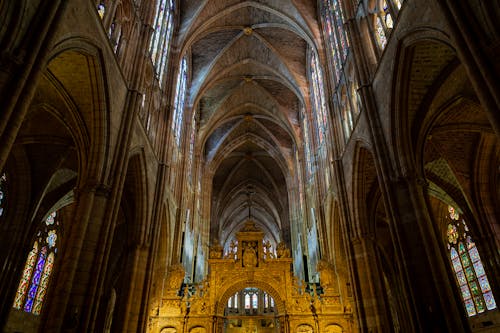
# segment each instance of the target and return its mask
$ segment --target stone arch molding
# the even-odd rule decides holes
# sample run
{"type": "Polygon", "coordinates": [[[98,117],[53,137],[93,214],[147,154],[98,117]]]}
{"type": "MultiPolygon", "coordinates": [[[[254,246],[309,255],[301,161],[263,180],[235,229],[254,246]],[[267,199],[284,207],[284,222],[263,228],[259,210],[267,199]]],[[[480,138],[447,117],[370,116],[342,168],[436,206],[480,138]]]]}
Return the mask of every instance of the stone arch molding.
{"type": "Polygon", "coordinates": [[[271,283],[263,282],[262,280],[258,280],[238,279],[224,289],[220,290],[216,298],[218,302],[216,306],[216,314],[222,316],[224,315],[224,310],[227,303],[227,300],[237,292],[245,288],[251,287],[260,289],[268,293],[274,300],[279,314],[285,313],[285,296],[281,293],[277,291],[280,290],[279,284],[282,282],[271,283]]]}
{"type": "Polygon", "coordinates": [[[298,326],[295,332],[298,333],[313,333],[314,331],[313,327],[311,325],[307,324],[302,324],[298,326]]]}
{"type": "Polygon", "coordinates": [[[177,329],[173,327],[167,327],[163,328],[160,332],[161,333],[177,333],[177,329]]]}

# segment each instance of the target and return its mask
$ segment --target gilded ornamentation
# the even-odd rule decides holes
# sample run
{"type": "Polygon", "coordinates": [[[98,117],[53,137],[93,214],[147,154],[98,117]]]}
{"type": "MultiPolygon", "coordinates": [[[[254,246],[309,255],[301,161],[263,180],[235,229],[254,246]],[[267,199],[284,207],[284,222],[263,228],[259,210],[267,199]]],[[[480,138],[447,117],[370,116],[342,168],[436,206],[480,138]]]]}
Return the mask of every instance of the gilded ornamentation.
{"type": "Polygon", "coordinates": [[[256,248],[257,245],[256,242],[248,242],[243,250],[243,267],[256,267],[258,263],[257,253],[256,248]]]}
{"type": "Polygon", "coordinates": [[[298,326],[296,332],[299,333],[312,333],[314,332],[313,328],[309,325],[305,324],[298,326]]]}
{"type": "Polygon", "coordinates": [[[290,253],[290,250],[289,250],[284,242],[280,242],[277,247],[277,258],[289,258],[291,257],[290,253]]]}
{"type": "MultiPolygon", "coordinates": [[[[276,248],[276,257],[272,258],[269,243],[263,241],[264,233],[256,228],[255,223],[249,222],[236,236],[234,244],[229,246],[229,253],[236,253],[222,258],[223,249],[216,241],[210,251],[210,259],[218,259],[208,261],[209,267],[206,279],[196,284],[188,284],[183,298],[177,293],[184,278],[184,270],[181,265],[172,266],[169,270],[167,280],[168,289],[164,294],[159,313],[151,316],[151,333],[171,333],[169,331],[161,332],[161,328],[173,328],[180,332],[182,327],[189,328],[184,331],[191,333],[222,332],[227,333],[251,332],[256,333],[275,333],[280,331],[307,333],[315,332],[314,325],[306,319],[316,316],[320,329],[337,322],[342,327],[348,327],[352,316],[352,310],[342,308],[345,303],[337,294],[327,294],[318,295],[315,290],[316,284],[308,284],[294,276],[290,268],[292,261],[289,250],[283,241],[276,248]],[[266,293],[274,300],[273,312],[265,314],[267,323],[263,323],[258,317],[259,313],[253,313],[248,317],[238,315],[237,319],[228,322],[228,299],[246,288],[256,288],[266,293]],[[284,313],[288,314],[287,321],[282,321],[284,313]]],[[[320,261],[318,268],[321,275],[322,285],[335,285],[333,266],[326,261],[320,261]]]]}
{"type": "Polygon", "coordinates": [[[333,266],[327,261],[323,259],[322,259],[318,262],[317,266],[317,270],[320,274],[320,276],[321,286],[325,289],[330,289],[335,286],[335,274],[333,266]]]}
{"type": "Polygon", "coordinates": [[[167,285],[170,289],[174,289],[176,290],[180,288],[185,276],[185,271],[182,265],[181,264],[177,264],[170,267],[168,271],[167,284],[167,285]]]}
{"type": "Polygon", "coordinates": [[[212,259],[222,259],[223,257],[223,249],[218,240],[217,239],[214,242],[214,244],[211,248],[210,246],[209,254],[209,258],[212,259]]]}

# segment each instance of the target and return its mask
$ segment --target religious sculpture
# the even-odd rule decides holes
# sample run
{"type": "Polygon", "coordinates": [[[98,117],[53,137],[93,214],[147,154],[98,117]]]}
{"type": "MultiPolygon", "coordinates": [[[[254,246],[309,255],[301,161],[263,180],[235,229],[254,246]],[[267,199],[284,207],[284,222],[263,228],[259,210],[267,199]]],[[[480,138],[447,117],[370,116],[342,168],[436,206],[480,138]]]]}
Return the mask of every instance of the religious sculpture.
{"type": "Polygon", "coordinates": [[[244,249],[243,258],[243,266],[246,267],[256,267],[258,262],[257,254],[255,249],[256,245],[255,241],[250,243],[247,243],[244,249]]]}
{"type": "Polygon", "coordinates": [[[277,258],[290,258],[290,250],[289,250],[284,242],[280,242],[277,247],[277,258]]]}
{"type": "Polygon", "coordinates": [[[266,255],[266,259],[274,259],[275,257],[274,253],[272,251],[271,246],[272,248],[270,241],[268,240],[264,243],[264,247],[266,255]]]}

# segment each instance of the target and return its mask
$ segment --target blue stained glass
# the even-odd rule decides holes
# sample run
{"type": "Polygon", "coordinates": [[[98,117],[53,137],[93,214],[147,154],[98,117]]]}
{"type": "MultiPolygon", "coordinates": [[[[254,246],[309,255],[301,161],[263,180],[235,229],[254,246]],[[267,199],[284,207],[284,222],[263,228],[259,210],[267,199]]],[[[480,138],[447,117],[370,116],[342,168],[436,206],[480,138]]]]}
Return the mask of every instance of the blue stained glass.
{"type": "Polygon", "coordinates": [[[489,282],[486,276],[483,276],[478,279],[481,287],[482,292],[484,293],[490,290],[491,290],[491,288],[489,284],[489,282]]]}
{"type": "Polygon", "coordinates": [[[461,286],[467,282],[466,279],[465,275],[463,271],[458,271],[456,275],[457,275],[457,278],[459,282],[460,287],[461,286]]]}
{"type": "Polygon", "coordinates": [[[471,295],[468,285],[463,285],[461,288],[462,295],[464,299],[468,299],[472,296],[471,295]]]}
{"type": "Polygon", "coordinates": [[[453,259],[457,257],[458,255],[458,254],[455,248],[453,246],[450,251],[450,255],[451,259],[453,259]]]}
{"type": "Polygon", "coordinates": [[[457,258],[453,259],[453,265],[455,272],[458,272],[462,270],[462,266],[460,262],[460,260],[457,256],[457,258]]]}
{"type": "Polygon", "coordinates": [[[465,301],[465,304],[468,315],[471,316],[475,315],[476,313],[475,307],[473,302],[472,299],[470,299],[465,301]]]}
{"type": "Polygon", "coordinates": [[[495,309],[496,307],[496,303],[493,295],[491,291],[490,292],[483,294],[487,309],[490,310],[495,309]]]}
{"type": "Polygon", "coordinates": [[[37,262],[35,271],[34,271],[31,284],[28,292],[28,296],[27,300],[25,304],[24,311],[31,312],[32,307],[34,298],[35,298],[38,287],[45,263],[46,256],[47,252],[47,248],[43,247],[41,251],[37,262]]]}
{"type": "Polygon", "coordinates": [[[469,254],[472,261],[472,262],[476,262],[476,261],[480,260],[479,254],[476,247],[475,246],[469,249],[469,254]]]}
{"type": "Polygon", "coordinates": [[[481,261],[478,261],[474,263],[474,268],[477,276],[479,277],[485,275],[485,272],[482,264],[481,261]]]}
{"type": "Polygon", "coordinates": [[[57,238],[57,235],[55,230],[51,230],[50,232],[49,230],[48,237],[47,235],[46,241],[49,246],[49,248],[53,248],[55,246],[57,238]]]}

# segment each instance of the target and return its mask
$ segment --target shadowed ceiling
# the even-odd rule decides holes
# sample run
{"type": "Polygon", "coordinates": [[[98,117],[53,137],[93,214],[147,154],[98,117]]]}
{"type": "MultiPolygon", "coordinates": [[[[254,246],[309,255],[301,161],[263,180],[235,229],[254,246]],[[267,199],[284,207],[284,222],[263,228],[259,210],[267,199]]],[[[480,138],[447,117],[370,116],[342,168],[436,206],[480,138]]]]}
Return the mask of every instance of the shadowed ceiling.
{"type": "Polygon", "coordinates": [[[297,147],[301,146],[301,131],[300,126],[301,112],[308,103],[309,90],[306,75],[307,52],[318,38],[315,5],[313,1],[222,1],[218,0],[202,1],[181,1],[180,34],[181,55],[187,54],[190,65],[189,108],[195,111],[198,124],[197,145],[206,165],[204,177],[211,177],[211,239],[219,238],[223,244],[227,244],[250,216],[273,243],[283,240],[289,242],[289,196],[292,182],[296,181],[295,159],[297,147]]]}

